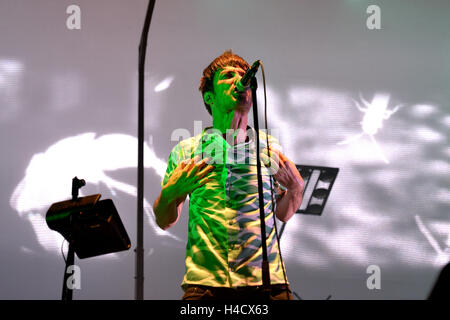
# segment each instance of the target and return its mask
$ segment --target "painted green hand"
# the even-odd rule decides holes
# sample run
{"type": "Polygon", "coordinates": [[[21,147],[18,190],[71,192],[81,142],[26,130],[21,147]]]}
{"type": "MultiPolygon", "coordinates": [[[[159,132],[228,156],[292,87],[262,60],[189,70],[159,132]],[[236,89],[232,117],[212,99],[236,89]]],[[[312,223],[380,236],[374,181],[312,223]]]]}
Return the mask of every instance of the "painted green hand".
{"type": "Polygon", "coordinates": [[[209,181],[207,175],[214,169],[214,165],[206,165],[210,158],[205,158],[199,161],[201,157],[198,154],[196,157],[183,161],[175,168],[167,182],[163,187],[163,191],[169,202],[176,199],[185,199],[187,195],[197,188],[205,184],[209,181]]]}

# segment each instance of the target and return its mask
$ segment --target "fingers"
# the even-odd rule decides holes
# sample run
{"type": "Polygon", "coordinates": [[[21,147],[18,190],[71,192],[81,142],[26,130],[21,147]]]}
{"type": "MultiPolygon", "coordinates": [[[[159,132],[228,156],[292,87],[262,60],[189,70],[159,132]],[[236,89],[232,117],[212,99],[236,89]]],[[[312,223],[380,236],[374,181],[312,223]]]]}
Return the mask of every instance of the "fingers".
{"type": "Polygon", "coordinates": [[[200,157],[200,155],[198,155],[194,157],[189,159],[184,159],[186,160],[181,161],[179,165],[181,169],[185,169],[185,171],[187,171],[197,162],[200,157]]]}
{"type": "Polygon", "coordinates": [[[185,172],[185,174],[190,175],[191,170],[195,167],[195,165],[199,158],[199,156],[196,156],[190,159],[186,159],[181,162],[180,165],[181,170],[185,172]]]}
{"type": "Polygon", "coordinates": [[[202,155],[198,155],[192,158],[184,160],[180,163],[180,167],[183,173],[182,172],[183,179],[187,179],[187,181],[193,179],[192,182],[196,184],[199,178],[203,178],[203,177],[214,169],[214,166],[207,166],[208,161],[211,159],[207,157],[200,160],[202,155]]]}
{"type": "Polygon", "coordinates": [[[262,161],[264,164],[269,170],[269,174],[272,175],[277,173],[280,167],[280,166],[275,159],[271,158],[264,154],[261,154],[260,156],[262,161]]]}
{"type": "Polygon", "coordinates": [[[201,186],[205,184],[211,180],[207,177],[206,177],[202,179],[198,182],[199,187],[200,186],[201,186]]]}
{"type": "Polygon", "coordinates": [[[292,163],[283,153],[277,150],[274,150],[271,149],[272,152],[275,151],[277,158],[278,156],[279,161],[276,163],[278,163],[280,168],[283,168],[287,166],[291,163],[292,163]]]}
{"type": "Polygon", "coordinates": [[[198,188],[199,187],[204,185],[211,180],[207,175],[215,169],[216,168],[212,165],[207,165],[207,163],[210,159],[211,158],[207,158],[203,159],[198,163],[197,164],[193,170],[192,170],[197,180],[196,184],[198,188]]]}
{"type": "Polygon", "coordinates": [[[208,162],[211,159],[207,157],[201,160],[201,161],[197,163],[196,168],[197,166],[197,170],[199,170],[206,166],[208,162]]]}
{"type": "Polygon", "coordinates": [[[197,156],[192,159],[191,160],[189,165],[186,169],[186,172],[187,170],[189,176],[191,176],[207,165],[207,162],[211,159],[209,158],[205,158],[200,161],[198,161],[200,158],[200,156],[197,156]]]}
{"type": "Polygon", "coordinates": [[[282,162],[286,162],[290,160],[285,156],[285,155],[280,152],[278,152],[279,156],[282,161],[282,162]]]}
{"type": "Polygon", "coordinates": [[[212,165],[209,165],[207,166],[197,173],[196,175],[198,179],[202,179],[204,177],[209,173],[213,171],[216,168],[212,165]]]}
{"type": "Polygon", "coordinates": [[[275,149],[269,148],[264,148],[262,152],[264,154],[275,160],[278,163],[280,159],[280,156],[281,152],[275,149]]]}
{"type": "Polygon", "coordinates": [[[268,148],[264,148],[261,154],[260,154],[262,162],[263,162],[266,167],[270,170],[270,174],[272,175],[277,173],[279,169],[282,165],[280,155],[279,157],[280,152],[277,150],[268,148]]]}
{"type": "Polygon", "coordinates": [[[185,171],[189,171],[193,169],[196,163],[200,159],[200,155],[198,155],[194,157],[189,160],[188,159],[188,163],[185,168],[185,171]]]}
{"type": "Polygon", "coordinates": [[[179,167],[182,169],[184,169],[188,163],[190,161],[188,160],[184,160],[180,162],[179,167]]]}

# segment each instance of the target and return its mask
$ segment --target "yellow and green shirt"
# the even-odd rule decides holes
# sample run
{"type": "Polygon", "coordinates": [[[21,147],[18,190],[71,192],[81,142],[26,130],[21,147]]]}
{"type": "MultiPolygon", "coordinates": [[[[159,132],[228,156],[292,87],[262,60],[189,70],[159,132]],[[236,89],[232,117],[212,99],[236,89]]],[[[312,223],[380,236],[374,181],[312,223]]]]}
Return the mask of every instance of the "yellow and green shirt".
{"type": "MultiPolygon", "coordinates": [[[[167,170],[161,186],[166,183],[172,172],[181,161],[200,155],[214,159],[208,162],[216,167],[208,176],[211,181],[193,191],[189,197],[188,241],[186,248],[186,270],[182,285],[183,289],[188,284],[223,287],[257,286],[262,284],[262,253],[256,158],[255,129],[248,127],[248,142],[230,146],[220,133],[208,127],[200,134],[179,142],[172,150],[169,157],[167,170]]],[[[281,195],[281,189],[269,173],[268,169],[262,164],[262,171],[266,228],[267,250],[270,269],[271,284],[280,284],[285,282],[276,237],[273,217],[275,208],[271,194],[270,179],[274,187],[274,197],[281,195]]],[[[281,150],[279,142],[268,134],[270,148],[281,150]]],[[[266,146],[266,134],[260,130],[260,153],[266,146]]]]}

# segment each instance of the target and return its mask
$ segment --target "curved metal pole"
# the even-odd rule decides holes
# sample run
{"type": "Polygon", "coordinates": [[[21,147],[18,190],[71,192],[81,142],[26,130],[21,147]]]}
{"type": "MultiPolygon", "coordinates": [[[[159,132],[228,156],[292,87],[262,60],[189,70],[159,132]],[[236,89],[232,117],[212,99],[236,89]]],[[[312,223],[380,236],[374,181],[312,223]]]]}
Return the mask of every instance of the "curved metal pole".
{"type": "Polygon", "coordinates": [[[267,296],[267,299],[270,293],[270,271],[267,252],[266,233],[263,190],[262,176],[261,173],[260,150],[259,124],[258,117],[257,96],[256,92],[257,88],[257,81],[255,77],[252,77],[250,84],[252,91],[252,95],[254,124],[254,128],[256,132],[256,161],[257,167],[258,189],[259,200],[260,216],[261,235],[262,247],[262,277],[263,289],[267,296]]]}
{"type": "Polygon", "coordinates": [[[139,46],[138,91],[138,160],[137,211],[137,242],[135,251],[136,253],[136,264],[135,287],[135,300],[143,300],[144,296],[144,259],[143,236],[144,189],[144,80],[145,62],[147,43],[148,34],[153,11],[155,3],[155,0],[149,0],[147,11],[144,24],[139,46]]]}

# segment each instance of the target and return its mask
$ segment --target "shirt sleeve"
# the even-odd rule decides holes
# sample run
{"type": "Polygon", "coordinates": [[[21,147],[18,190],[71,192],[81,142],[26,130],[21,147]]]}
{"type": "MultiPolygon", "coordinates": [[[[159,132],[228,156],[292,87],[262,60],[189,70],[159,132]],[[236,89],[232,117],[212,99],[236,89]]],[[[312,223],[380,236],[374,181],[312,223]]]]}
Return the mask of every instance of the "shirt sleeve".
{"type": "Polygon", "coordinates": [[[168,159],[167,168],[163,179],[161,182],[161,187],[163,187],[167,182],[175,168],[178,166],[179,158],[179,145],[176,145],[172,150],[169,155],[168,159]]]}

